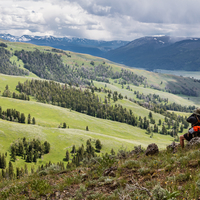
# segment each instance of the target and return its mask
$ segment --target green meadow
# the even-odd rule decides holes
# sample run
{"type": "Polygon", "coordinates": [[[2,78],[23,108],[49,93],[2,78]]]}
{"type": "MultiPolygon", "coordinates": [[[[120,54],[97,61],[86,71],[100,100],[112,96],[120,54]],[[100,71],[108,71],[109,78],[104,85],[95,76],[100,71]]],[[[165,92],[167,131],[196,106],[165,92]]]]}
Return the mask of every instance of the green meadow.
{"type": "MultiPolygon", "coordinates": [[[[24,101],[0,96],[0,105],[2,109],[13,108],[25,114],[26,119],[29,113],[36,119],[36,125],[21,124],[4,120],[0,120],[0,152],[10,152],[10,144],[19,138],[25,137],[29,139],[38,138],[43,142],[47,140],[51,146],[50,153],[44,156],[37,164],[44,164],[49,161],[54,162],[63,161],[67,149],[71,150],[73,144],[79,146],[86,143],[87,139],[91,139],[94,145],[96,139],[100,139],[103,145],[101,153],[109,152],[113,148],[116,152],[121,148],[126,148],[131,151],[137,145],[141,145],[144,147],[151,143],[156,143],[159,147],[163,149],[173,141],[172,137],[154,133],[152,138],[147,134],[145,130],[122,123],[96,118],[83,114],[64,108],[47,104],[38,103],[32,96],[29,101],[24,101]],[[65,129],[57,128],[65,122],[69,128],[65,129]],[[89,131],[86,131],[86,126],[89,126],[89,131]]],[[[175,103],[188,106],[189,105],[200,106],[200,97],[191,97],[180,95],[176,95],[162,91],[129,84],[130,90],[126,89],[127,85],[122,86],[110,78],[110,84],[106,83],[93,81],[95,86],[104,88],[121,93],[124,97],[127,96],[127,99],[119,100],[115,103],[111,100],[111,105],[118,104],[129,110],[131,109],[134,115],[144,117],[148,115],[150,111],[128,100],[129,98],[136,99],[133,91],[138,91],[146,95],[150,94],[156,94],[163,98],[168,98],[169,103],[175,103]]],[[[119,72],[121,68],[126,69],[126,67],[116,64],[105,59],[92,56],[65,51],[70,57],[62,53],[63,63],[72,66],[76,65],[86,67],[93,67],[89,62],[94,61],[96,65],[106,63],[104,64],[112,66],[113,70],[119,72]]],[[[164,90],[164,89],[170,81],[175,83],[179,81],[176,76],[150,72],[138,69],[127,68],[136,74],[146,76],[148,84],[153,84],[158,86],[164,90]]],[[[35,74],[31,73],[27,77],[13,76],[0,74],[0,92],[1,96],[7,84],[11,92],[16,92],[16,86],[19,81],[23,82],[28,79],[39,78],[35,74]]],[[[23,50],[33,51],[37,49],[44,52],[51,52],[51,47],[36,46],[31,44],[6,42],[8,48],[13,54],[15,50],[23,50]]],[[[23,64],[14,54],[11,58],[11,63],[15,62],[19,67],[24,68],[23,64]]],[[[153,117],[157,123],[160,118],[164,123],[164,116],[157,113],[153,113],[153,117]]],[[[19,157],[13,166],[22,166],[26,163],[19,157]]],[[[106,94],[101,92],[95,92],[103,101],[106,94]]],[[[176,112],[178,115],[189,116],[189,113],[176,112]]],[[[186,84],[193,84],[190,79],[186,84]]],[[[29,170],[31,165],[36,164],[28,164],[29,170]]]]}
{"type": "MultiPolygon", "coordinates": [[[[48,155],[44,155],[42,159],[38,161],[37,165],[40,164],[44,164],[49,161],[56,162],[63,161],[67,149],[71,150],[72,145],[80,146],[83,144],[85,145],[87,139],[91,139],[94,145],[95,140],[99,138],[103,145],[101,153],[110,152],[112,147],[117,152],[119,148],[125,148],[132,150],[135,145],[141,145],[145,147],[150,143],[155,142],[160,148],[164,148],[174,140],[171,136],[166,136],[154,133],[153,138],[148,135],[145,130],[122,123],[96,118],[83,114],[64,108],[47,104],[39,103],[31,97],[31,101],[24,101],[11,98],[0,97],[0,104],[3,110],[9,108],[13,108],[25,114],[26,119],[29,113],[36,119],[36,125],[21,124],[4,120],[0,120],[0,152],[10,152],[10,144],[19,138],[25,137],[29,139],[38,138],[43,142],[47,140],[51,145],[51,150],[48,155]],[[57,128],[65,122],[66,122],[68,129],[57,128]],[[86,131],[86,126],[89,126],[89,131],[86,131]]],[[[9,76],[1,74],[0,77],[0,88],[2,93],[8,83],[11,92],[16,91],[15,89],[18,81],[24,82],[28,77],[23,77],[9,76]]],[[[143,117],[148,115],[149,111],[126,99],[124,99],[117,102],[127,108],[133,110],[134,115],[143,117]]],[[[18,158],[14,165],[17,166],[21,166],[25,164],[21,158],[18,158]]],[[[153,116],[157,121],[164,116],[154,113],[153,112],[153,116]]],[[[28,164],[29,168],[34,164],[28,164]]],[[[97,93],[99,94],[104,95],[103,93],[97,93]]]]}
{"type": "MultiPolygon", "coordinates": [[[[29,112],[33,118],[34,115],[36,121],[36,125],[23,124],[2,120],[0,120],[0,152],[10,152],[10,144],[19,138],[25,137],[29,139],[38,138],[42,141],[48,141],[51,145],[51,149],[49,154],[44,156],[37,164],[44,164],[49,161],[56,162],[63,161],[67,148],[70,152],[72,145],[80,146],[83,144],[85,145],[87,139],[91,139],[94,145],[96,139],[100,139],[103,145],[101,153],[110,152],[112,147],[117,152],[119,148],[126,148],[131,151],[135,145],[141,145],[145,147],[150,143],[155,142],[160,148],[164,148],[173,141],[172,137],[158,134],[154,134],[152,139],[147,133],[146,135],[145,130],[122,123],[95,118],[90,116],[72,111],[68,109],[46,104],[44,104],[32,101],[25,101],[8,98],[0,97],[0,104],[3,110],[10,108],[14,108],[19,111],[24,113],[27,118],[29,112]],[[65,121],[70,128],[64,129],[57,127],[65,121]],[[86,126],[89,126],[89,131],[86,131],[86,126]]],[[[14,165],[17,166],[21,166],[25,164],[21,158],[18,158],[14,165]]],[[[28,164],[29,168],[36,164],[28,164]]]]}

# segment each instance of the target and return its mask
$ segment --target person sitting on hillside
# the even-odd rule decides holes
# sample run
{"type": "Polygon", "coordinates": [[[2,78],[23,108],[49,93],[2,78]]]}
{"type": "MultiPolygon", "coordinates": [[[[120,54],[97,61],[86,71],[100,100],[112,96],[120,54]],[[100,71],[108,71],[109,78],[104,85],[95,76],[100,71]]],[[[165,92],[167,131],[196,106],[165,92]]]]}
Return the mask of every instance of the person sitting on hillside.
{"type": "Polygon", "coordinates": [[[200,108],[196,108],[198,109],[195,109],[193,113],[187,120],[187,122],[191,123],[192,126],[193,127],[188,130],[188,133],[184,133],[186,134],[180,136],[180,144],[183,149],[184,147],[184,140],[190,141],[193,137],[200,137],[200,108]]]}

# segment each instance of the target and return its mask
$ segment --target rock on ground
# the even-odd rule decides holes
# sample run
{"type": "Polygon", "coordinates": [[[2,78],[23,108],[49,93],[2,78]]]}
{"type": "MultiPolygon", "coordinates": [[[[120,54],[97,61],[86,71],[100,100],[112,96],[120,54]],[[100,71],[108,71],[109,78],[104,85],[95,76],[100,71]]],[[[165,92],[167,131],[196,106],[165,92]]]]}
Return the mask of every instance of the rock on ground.
{"type": "Polygon", "coordinates": [[[192,138],[186,145],[186,148],[191,148],[198,145],[200,146],[200,137],[196,137],[192,138]]]}
{"type": "Polygon", "coordinates": [[[145,152],[145,155],[149,156],[147,155],[153,155],[157,153],[159,153],[159,151],[158,146],[154,143],[150,144],[149,144],[145,152]]]}

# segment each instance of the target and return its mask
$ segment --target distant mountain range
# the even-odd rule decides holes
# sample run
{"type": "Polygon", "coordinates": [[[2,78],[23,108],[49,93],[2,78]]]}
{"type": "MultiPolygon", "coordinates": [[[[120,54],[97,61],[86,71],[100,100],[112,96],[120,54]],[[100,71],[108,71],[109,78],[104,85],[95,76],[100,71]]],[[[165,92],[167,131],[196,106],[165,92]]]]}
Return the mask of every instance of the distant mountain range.
{"type": "Polygon", "coordinates": [[[117,40],[111,41],[93,40],[77,38],[69,38],[67,37],[59,38],[51,36],[34,36],[24,35],[20,37],[15,36],[8,34],[0,34],[0,38],[10,41],[17,42],[23,42],[30,43],[38,45],[49,46],[63,50],[67,50],[75,52],[88,54],[101,57],[106,58],[112,61],[123,64],[128,66],[137,68],[141,68],[152,71],[156,69],[175,70],[200,71],[200,38],[186,38],[178,37],[160,36],[144,37],[131,41],[132,42],[117,40]]]}
{"type": "Polygon", "coordinates": [[[200,71],[200,38],[182,38],[174,37],[174,38],[166,36],[159,36],[155,37],[145,37],[137,39],[127,44],[126,45],[110,51],[105,54],[105,57],[110,60],[132,67],[139,68],[143,68],[151,71],[156,69],[177,70],[196,71],[200,71]]]}
{"type": "Polygon", "coordinates": [[[0,38],[10,41],[15,42],[22,42],[34,44],[38,45],[49,46],[60,49],[65,50],[67,50],[75,52],[88,54],[96,56],[102,56],[104,53],[122,46],[126,45],[130,41],[126,41],[116,40],[112,41],[92,40],[80,38],[72,38],[64,37],[60,38],[51,36],[34,36],[24,35],[19,37],[8,34],[0,34],[0,38]]]}

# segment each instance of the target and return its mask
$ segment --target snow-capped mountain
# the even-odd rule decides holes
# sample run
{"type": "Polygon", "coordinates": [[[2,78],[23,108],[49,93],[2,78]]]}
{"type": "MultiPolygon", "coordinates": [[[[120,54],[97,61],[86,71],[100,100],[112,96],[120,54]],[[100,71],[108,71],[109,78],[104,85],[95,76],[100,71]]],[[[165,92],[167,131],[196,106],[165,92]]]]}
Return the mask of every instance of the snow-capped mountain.
{"type": "Polygon", "coordinates": [[[127,41],[116,40],[112,41],[92,40],[91,40],[83,38],[77,38],[73,37],[73,38],[64,37],[44,36],[35,36],[25,35],[18,37],[20,36],[15,36],[8,34],[0,34],[0,38],[10,41],[15,42],[23,42],[30,43],[38,45],[49,46],[60,49],[73,51],[76,52],[89,54],[97,56],[101,56],[104,53],[113,49],[126,45],[129,42],[127,41]]]}

